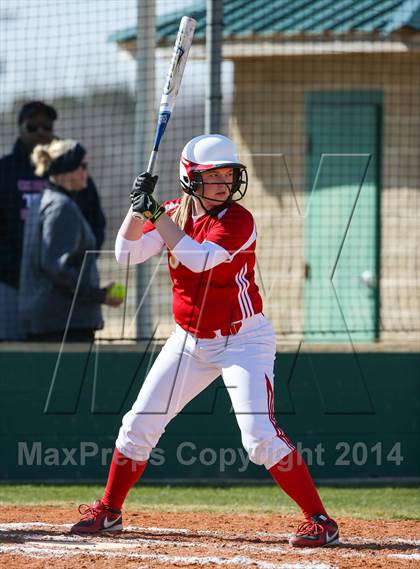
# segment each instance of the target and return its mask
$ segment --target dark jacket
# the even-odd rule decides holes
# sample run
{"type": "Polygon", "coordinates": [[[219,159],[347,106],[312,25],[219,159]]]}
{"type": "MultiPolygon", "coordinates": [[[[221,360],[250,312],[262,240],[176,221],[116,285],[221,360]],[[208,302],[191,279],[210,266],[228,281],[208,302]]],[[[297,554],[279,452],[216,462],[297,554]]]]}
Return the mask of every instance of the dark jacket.
{"type": "MultiPolygon", "coordinates": [[[[29,157],[26,153],[19,138],[15,143],[12,153],[0,159],[0,281],[17,288],[19,281],[19,274],[22,250],[24,223],[28,210],[34,197],[47,186],[48,180],[35,176],[29,157]]],[[[95,248],[99,251],[104,241],[105,221],[96,187],[93,180],[89,178],[87,188],[78,194],[76,200],[83,214],[90,225],[96,238],[95,248]]]]}
{"type": "Polygon", "coordinates": [[[68,324],[72,329],[98,329],[103,327],[103,323],[100,304],[105,300],[106,290],[99,287],[99,277],[97,269],[95,250],[96,246],[95,237],[89,225],[71,196],[64,190],[51,184],[34,199],[26,221],[19,290],[19,321],[23,334],[39,334],[64,330],[68,324]]]}

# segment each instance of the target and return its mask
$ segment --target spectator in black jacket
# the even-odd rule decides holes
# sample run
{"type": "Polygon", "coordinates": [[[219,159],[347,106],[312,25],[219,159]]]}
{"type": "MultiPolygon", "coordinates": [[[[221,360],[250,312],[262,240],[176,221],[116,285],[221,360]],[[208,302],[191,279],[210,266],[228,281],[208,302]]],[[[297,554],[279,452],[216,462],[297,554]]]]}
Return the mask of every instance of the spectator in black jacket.
{"type": "MultiPolygon", "coordinates": [[[[24,105],[18,114],[19,136],[14,145],[12,153],[0,159],[0,340],[12,340],[19,339],[17,323],[17,291],[19,280],[23,238],[24,222],[33,198],[47,186],[47,179],[36,175],[29,156],[37,144],[49,144],[54,138],[54,123],[57,118],[57,112],[53,107],[41,101],[33,101],[24,105]]],[[[99,251],[104,241],[105,221],[96,187],[92,179],[88,176],[86,188],[77,193],[75,200],[92,230],[96,240],[95,247],[99,251]]]]}
{"type": "Polygon", "coordinates": [[[48,144],[36,146],[31,156],[36,168],[35,172],[41,176],[48,175],[48,186],[33,200],[25,226],[19,292],[19,319],[22,331],[29,339],[41,341],[93,341],[95,330],[103,327],[101,304],[118,307],[123,299],[113,297],[112,290],[113,283],[101,288],[96,264],[95,237],[89,225],[73,199],[86,187],[88,165],[86,159],[86,152],[82,145],[72,140],[55,140],[48,144]]]}

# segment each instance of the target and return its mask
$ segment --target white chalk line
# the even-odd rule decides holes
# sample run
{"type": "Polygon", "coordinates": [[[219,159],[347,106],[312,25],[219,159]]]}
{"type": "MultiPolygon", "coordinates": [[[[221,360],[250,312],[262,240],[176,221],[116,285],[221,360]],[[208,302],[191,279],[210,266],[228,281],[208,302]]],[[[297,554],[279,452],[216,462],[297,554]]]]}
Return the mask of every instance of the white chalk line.
{"type": "MultiPolygon", "coordinates": [[[[182,534],[197,537],[229,538],[231,535],[225,532],[210,530],[201,530],[182,528],[169,528],[150,526],[151,527],[135,526],[125,526],[124,532],[142,533],[146,532],[161,535],[177,535],[182,534]]],[[[365,544],[376,543],[382,545],[409,545],[420,546],[420,540],[405,538],[394,538],[382,537],[376,540],[360,536],[346,536],[345,539],[341,539],[341,545],[350,544],[365,544]]],[[[73,524],[53,524],[42,522],[16,522],[14,523],[0,523],[0,533],[3,529],[7,531],[14,530],[28,530],[37,528],[60,529],[70,529],[73,524]]],[[[287,540],[292,537],[293,533],[279,532],[273,533],[260,531],[253,534],[256,537],[263,537],[287,540]]],[[[249,534],[235,534],[231,536],[236,539],[249,539],[249,534]]]]}
{"type": "MultiPolygon", "coordinates": [[[[383,537],[376,539],[372,538],[368,538],[361,536],[345,536],[345,542],[340,536],[340,542],[342,545],[346,543],[355,544],[363,544],[367,545],[372,543],[376,543],[382,545],[409,545],[420,546],[420,540],[413,539],[407,538],[399,538],[383,537]]],[[[283,539],[285,538],[289,538],[294,534],[279,533],[259,532],[255,532],[255,536],[266,537],[283,539]]]]}
{"type": "MultiPolygon", "coordinates": [[[[78,544],[77,549],[70,550],[71,544],[66,545],[62,544],[61,547],[46,547],[42,544],[18,546],[0,546],[0,553],[10,553],[25,556],[31,555],[37,557],[64,557],[81,555],[85,551],[92,555],[116,558],[127,558],[143,560],[152,560],[161,563],[176,563],[182,565],[209,565],[224,566],[228,565],[241,566],[251,566],[263,569],[332,569],[336,567],[326,563],[313,562],[297,563],[271,563],[244,556],[236,556],[232,558],[225,558],[213,556],[180,556],[164,554],[157,554],[137,553],[130,551],[123,552],[119,551],[112,551],[113,548],[121,547],[121,543],[117,544],[112,542],[108,543],[105,549],[98,549],[99,544],[90,542],[85,544],[78,544]]],[[[420,560],[420,554],[386,554],[385,557],[407,560],[420,560]]],[[[352,557],[353,555],[346,554],[345,557],[352,557]]]]}
{"type": "MultiPolygon", "coordinates": [[[[159,546],[170,546],[180,548],[209,549],[218,544],[192,541],[178,541],[139,537],[133,538],[118,537],[124,534],[114,534],[111,541],[108,536],[81,536],[66,534],[65,538],[68,543],[63,544],[63,535],[47,535],[36,533],[37,529],[45,528],[52,529],[69,529],[72,524],[59,524],[53,526],[47,523],[39,522],[32,523],[18,523],[0,524],[0,536],[7,534],[7,538],[21,539],[22,535],[12,531],[32,529],[35,533],[24,535],[25,543],[17,544],[5,544],[0,550],[27,555],[59,556],[80,555],[84,552],[99,555],[137,558],[148,554],[136,553],[131,550],[140,546],[147,548],[159,546]],[[56,541],[54,548],[47,546],[56,541]]],[[[224,548],[257,554],[283,554],[304,556],[317,555],[323,551],[315,548],[295,549],[289,547],[260,544],[250,544],[228,543],[224,542],[224,548]]],[[[175,535],[180,533],[184,535],[215,537],[230,537],[227,533],[201,530],[129,526],[126,531],[135,532],[147,532],[162,535],[175,535]]],[[[378,556],[415,560],[420,559],[420,554],[414,553],[405,554],[401,553],[377,553],[378,556]]],[[[390,545],[395,544],[416,545],[420,544],[418,540],[397,538],[386,540],[390,545]]],[[[363,552],[347,552],[334,548],[334,554],[340,557],[365,557],[363,552]]],[[[354,537],[345,541],[357,543],[371,543],[374,541],[358,536],[354,537]]],[[[266,536],[289,537],[291,534],[270,534],[266,532],[257,532],[266,536]]],[[[190,559],[196,560],[196,556],[182,556],[190,565],[194,562],[190,559]]],[[[219,558],[220,564],[226,564],[227,559],[219,558]]],[[[268,563],[253,558],[253,563],[268,563]]],[[[242,537],[235,534],[235,540],[242,537]]],[[[243,536],[245,540],[250,536],[243,536]]],[[[385,540],[380,540],[382,545],[385,540]]],[[[345,542],[341,545],[347,546],[345,542]]]]}
{"type": "MultiPolygon", "coordinates": [[[[69,542],[64,546],[71,548],[76,546],[81,549],[86,549],[90,550],[92,546],[97,550],[127,549],[138,548],[140,544],[147,548],[158,546],[169,546],[177,548],[182,548],[205,549],[214,548],[219,545],[209,542],[205,543],[197,541],[178,541],[136,537],[132,539],[124,537],[120,537],[122,534],[112,534],[112,541],[108,537],[103,535],[95,536],[81,536],[69,534],[66,538],[69,542]]],[[[316,555],[318,552],[310,548],[301,550],[291,549],[290,546],[267,546],[262,543],[260,545],[250,544],[240,544],[236,543],[223,543],[224,550],[230,550],[250,552],[258,554],[275,554],[316,555]]],[[[62,542],[64,536],[60,535],[41,535],[34,533],[24,535],[25,543],[30,545],[32,541],[39,543],[39,541],[52,542],[62,542]]],[[[18,540],[22,538],[22,534],[7,532],[7,538],[18,540]]],[[[0,537],[5,530],[0,529],[0,537]]]]}
{"type": "Polygon", "coordinates": [[[388,557],[395,558],[405,559],[412,560],[420,560],[420,554],[406,554],[400,553],[398,554],[389,554],[388,557]]]}
{"type": "MultiPolygon", "coordinates": [[[[67,555],[72,556],[87,553],[99,556],[137,557],[143,555],[132,551],[133,547],[138,550],[140,545],[149,548],[157,546],[171,546],[181,548],[208,549],[216,546],[211,543],[185,542],[138,538],[134,539],[119,538],[114,534],[111,540],[103,536],[95,536],[93,541],[92,536],[86,537],[68,535],[68,543],[62,544],[63,536],[48,536],[36,534],[25,535],[26,541],[22,544],[6,544],[0,548],[0,552],[8,550],[13,553],[28,554],[36,554],[46,556],[50,555],[59,556],[67,555]],[[54,548],[50,547],[53,542],[58,543],[54,548]]],[[[258,554],[271,553],[302,556],[312,555],[317,557],[327,549],[320,550],[315,548],[293,549],[289,547],[268,547],[249,544],[225,544],[223,548],[238,551],[252,552],[258,554]]],[[[366,555],[361,552],[345,552],[334,548],[334,555],[343,558],[362,558],[366,555]]],[[[396,557],[403,555],[404,559],[416,560],[420,558],[420,554],[389,554],[378,553],[379,557],[396,557]]],[[[22,536],[19,534],[8,534],[10,538],[22,536]]],[[[187,559],[191,556],[181,556],[187,559]]]]}
{"type": "MultiPolygon", "coordinates": [[[[337,567],[324,563],[275,563],[263,561],[244,556],[236,556],[232,558],[226,558],[214,556],[198,557],[200,556],[180,556],[164,554],[153,554],[129,552],[129,553],[106,551],[108,552],[97,552],[87,548],[89,555],[104,556],[108,558],[127,558],[152,561],[158,562],[163,564],[174,563],[185,566],[192,565],[205,565],[226,566],[230,565],[242,567],[245,566],[250,566],[262,569],[338,569],[337,567]]],[[[0,553],[10,553],[24,555],[32,554],[35,557],[51,557],[76,556],[82,553],[79,551],[70,551],[64,548],[42,548],[33,546],[28,548],[23,549],[18,547],[8,547],[0,546],[0,553]]]]}

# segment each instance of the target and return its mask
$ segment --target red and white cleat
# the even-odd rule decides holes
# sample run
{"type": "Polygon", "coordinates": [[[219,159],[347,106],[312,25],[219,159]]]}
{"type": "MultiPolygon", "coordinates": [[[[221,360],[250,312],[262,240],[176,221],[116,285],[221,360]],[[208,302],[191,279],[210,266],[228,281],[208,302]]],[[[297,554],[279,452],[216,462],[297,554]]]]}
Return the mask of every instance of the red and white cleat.
{"type": "Polygon", "coordinates": [[[79,522],[72,526],[70,533],[83,534],[93,534],[101,532],[120,531],[123,529],[121,511],[112,510],[112,509],[105,506],[101,500],[96,500],[92,506],[85,504],[81,504],[79,507],[79,513],[83,516],[79,522]]]}
{"type": "Polygon", "coordinates": [[[295,536],[290,539],[290,544],[295,547],[318,547],[339,544],[339,529],[337,523],[332,519],[322,514],[317,514],[301,524],[298,528],[295,536]]]}

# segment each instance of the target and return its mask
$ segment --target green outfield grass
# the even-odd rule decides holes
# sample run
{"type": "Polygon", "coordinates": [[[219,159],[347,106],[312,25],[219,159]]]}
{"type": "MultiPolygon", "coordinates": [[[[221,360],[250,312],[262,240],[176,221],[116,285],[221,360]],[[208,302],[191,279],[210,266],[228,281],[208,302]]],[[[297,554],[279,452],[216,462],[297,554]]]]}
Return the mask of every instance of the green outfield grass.
{"type": "MultiPolygon", "coordinates": [[[[200,511],[230,513],[276,513],[283,514],[298,513],[297,508],[291,500],[275,486],[243,486],[230,487],[138,486],[131,491],[126,502],[126,507],[150,511],[200,511]]],[[[320,493],[328,508],[336,516],[343,516],[367,519],[377,518],[388,519],[420,519],[420,487],[383,487],[379,488],[347,487],[321,487],[320,493]]],[[[102,495],[103,486],[85,485],[76,486],[48,485],[0,485],[0,505],[59,505],[76,506],[82,502],[89,503],[102,495]]]]}

